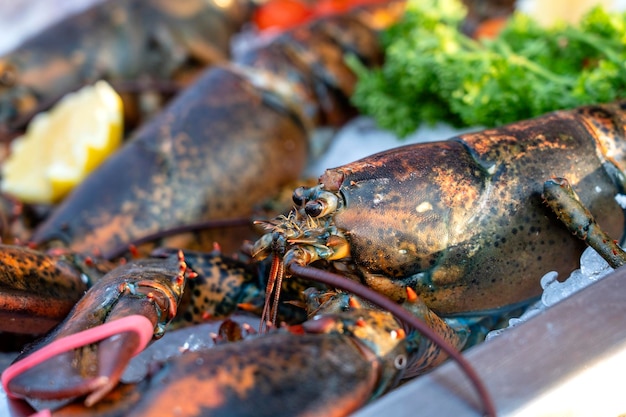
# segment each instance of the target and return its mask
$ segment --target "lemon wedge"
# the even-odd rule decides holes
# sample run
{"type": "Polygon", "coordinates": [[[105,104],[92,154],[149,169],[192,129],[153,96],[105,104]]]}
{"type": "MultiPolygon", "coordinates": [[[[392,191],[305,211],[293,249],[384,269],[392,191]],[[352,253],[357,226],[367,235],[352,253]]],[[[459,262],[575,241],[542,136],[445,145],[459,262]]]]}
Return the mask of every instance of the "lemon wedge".
{"type": "Polygon", "coordinates": [[[120,145],[123,133],[123,107],[121,98],[109,84],[104,81],[99,81],[93,85],[85,87],[62,98],[51,110],[39,114],[32,120],[23,136],[15,139],[11,146],[11,153],[2,168],[1,190],[27,203],[54,203],[60,200],[120,145]]]}

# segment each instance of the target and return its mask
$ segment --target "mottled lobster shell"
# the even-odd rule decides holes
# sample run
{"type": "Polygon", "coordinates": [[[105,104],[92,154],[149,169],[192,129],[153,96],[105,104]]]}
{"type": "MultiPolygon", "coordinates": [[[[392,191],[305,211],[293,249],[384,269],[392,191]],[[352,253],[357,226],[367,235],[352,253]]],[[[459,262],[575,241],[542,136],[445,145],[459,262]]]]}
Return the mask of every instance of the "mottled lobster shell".
{"type": "Polygon", "coordinates": [[[185,91],[158,118],[151,121],[122,149],[109,159],[68,196],[54,213],[33,235],[32,242],[41,243],[58,239],[78,251],[107,251],[115,247],[159,230],[197,221],[210,216],[214,219],[251,215],[253,204],[270,195],[282,185],[298,177],[306,162],[307,142],[306,130],[297,121],[264,101],[263,92],[256,89],[244,77],[223,68],[216,68],[205,73],[192,88],[185,91]]]}
{"type": "Polygon", "coordinates": [[[320,181],[325,189],[340,192],[345,206],[334,215],[334,222],[350,239],[352,258],[363,270],[368,285],[397,299],[402,300],[405,284],[413,287],[429,307],[441,314],[465,313],[513,305],[538,296],[541,290],[539,277],[552,269],[565,276],[577,267],[585,243],[574,238],[542,201],[543,183],[552,176],[566,177],[602,227],[617,239],[622,235],[625,216],[613,197],[621,188],[618,166],[624,167],[624,113],[618,104],[558,112],[499,128],[458,136],[447,141],[406,146],[380,153],[325,172],[320,181]]]}

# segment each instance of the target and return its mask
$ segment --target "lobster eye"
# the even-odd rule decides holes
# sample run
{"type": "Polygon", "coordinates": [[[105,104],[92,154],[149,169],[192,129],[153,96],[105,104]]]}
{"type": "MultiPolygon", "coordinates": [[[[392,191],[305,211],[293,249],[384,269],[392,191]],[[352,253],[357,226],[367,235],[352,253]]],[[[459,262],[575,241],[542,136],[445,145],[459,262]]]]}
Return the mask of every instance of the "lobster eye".
{"type": "Polygon", "coordinates": [[[310,216],[314,218],[321,217],[328,215],[336,211],[338,207],[338,198],[334,194],[324,191],[318,192],[318,198],[315,200],[307,202],[304,207],[304,211],[310,216]]]}
{"type": "Polygon", "coordinates": [[[314,200],[316,201],[311,201],[307,202],[304,208],[305,212],[310,216],[315,218],[320,216],[322,213],[324,208],[324,204],[319,200],[314,200]]]}
{"type": "Polygon", "coordinates": [[[292,197],[293,202],[299,207],[303,206],[304,205],[306,201],[306,197],[304,191],[305,191],[305,187],[299,187],[294,190],[292,197]]]}

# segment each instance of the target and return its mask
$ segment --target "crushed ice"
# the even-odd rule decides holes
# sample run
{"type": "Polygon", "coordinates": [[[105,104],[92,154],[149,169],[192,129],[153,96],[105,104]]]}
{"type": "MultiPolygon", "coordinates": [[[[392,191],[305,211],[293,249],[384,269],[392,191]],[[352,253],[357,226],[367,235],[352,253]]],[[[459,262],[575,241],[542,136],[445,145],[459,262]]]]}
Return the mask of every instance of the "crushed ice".
{"type": "Polygon", "coordinates": [[[524,314],[518,318],[513,318],[509,320],[509,327],[493,331],[487,334],[487,340],[497,336],[509,329],[521,323],[538,314],[546,309],[605,276],[613,270],[603,258],[592,248],[588,247],[583,253],[581,257],[581,268],[574,271],[571,274],[565,281],[561,282],[557,280],[557,273],[553,271],[549,272],[541,278],[541,285],[544,291],[540,300],[528,308],[524,314]]]}
{"type": "MultiPolygon", "coordinates": [[[[530,307],[518,318],[510,318],[508,327],[492,331],[487,334],[486,340],[493,338],[524,322],[562,300],[604,277],[613,270],[603,258],[592,248],[588,247],[582,254],[580,263],[581,268],[574,271],[571,274],[565,281],[559,282],[557,279],[558,274],[553,271],[549,272],[542,277],[540,282],[544,291],[540,300],[530,307]]],[[[626,195],[618,194],[615,199],[622,208],[626,210],[626,195]]]]}

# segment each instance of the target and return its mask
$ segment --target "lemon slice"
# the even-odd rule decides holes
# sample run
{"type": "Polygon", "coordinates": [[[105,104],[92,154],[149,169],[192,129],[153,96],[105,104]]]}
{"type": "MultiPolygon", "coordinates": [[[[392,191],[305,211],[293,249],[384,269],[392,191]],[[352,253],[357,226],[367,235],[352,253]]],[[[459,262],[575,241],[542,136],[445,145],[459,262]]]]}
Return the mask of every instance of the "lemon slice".
{"type": "Polygon", "coordinates": [[[109,84],[104,81],[99,81],[92,86],[87,86],[62,98],[51,110],[39,114],[30,123],[24,136],[14,140],[9,157],[2,167],[2,191],[28,203],[56,203],[82,180],[120,145],[122,139],[123,119],[122,100],[109,84]]]}

